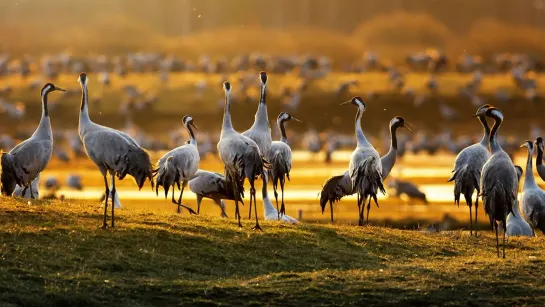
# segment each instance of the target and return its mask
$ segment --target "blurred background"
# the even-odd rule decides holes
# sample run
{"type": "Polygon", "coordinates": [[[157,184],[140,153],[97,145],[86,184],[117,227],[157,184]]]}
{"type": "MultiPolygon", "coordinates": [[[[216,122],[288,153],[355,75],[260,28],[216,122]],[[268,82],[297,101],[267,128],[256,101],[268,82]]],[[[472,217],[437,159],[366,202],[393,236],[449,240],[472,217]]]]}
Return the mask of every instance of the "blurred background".
{"type": "MultiPolygon", "coordinates": [[[[400,157],[391,177],[412,184],[428,197],[426,201],[397,192],[404,186],[393,181],[380,209],[374,209],[370,219],[404,226],[430,222],[465,221],[467,208],[452,205],[452,185],[447,183],[456,153],[482,136],[480,125],[471,115],[484,103],[496,104],[507,117],[500,132],[503,148],[512,154],[517,165],[525,162],[518,148],[522,141],[540,136],[542,124],[545,56],[545,0],[392,0],[370,1],[348,0],[231,0],[227,1],[207,0],[3,0],[0,5],[0,147],[7,151],[34,131],[41,113],[39,90],[43,83],[50,81],[67,90],[64,94],[52,94],[50,100],[56,152],[45,177],[56,177],[62,186],[52,192],[70,197],[99,198],[102,180],[83,152],[76,130],[80,90],[76,81],[78,73],[85,70],[90,75],[91,116],[96,122],[127,131],[156,155],[182,144],[188,137],[181,124],[182,115],[191,114],[201,130],[198,137],[202,158],[201,168],[220,171],[221,167],[215,153],[223,108],[222,82],[227,79],[233,84],[235,129],[243,131],[251,126],[259,97],[259,70],[269,72],[267,99],[273,138],[278,139],[279,133],[274,120],[280,111],[288,111],[304,123],[288,123],[288,137],[295,153],[292,182],[287,185],[288,213],[309,220],[328,219],[321,214],[316,196],[326,177],[343,173],[355,144],[353,134],[355,109],[337,105],[357,95],[367,100],[368,108],[362,120],[364,132],[382,155],[389,146],[388,123],[393,116],[402,116],[417,127],[414,132],[399,134],[400,157]],[[80,176],[84,190],[71,189],[65,182],[71,175],[80,176]]],[[[156,199],[149,191],[137,193],[132,183],[126,182],[119,194],[128,205],[175,210],[174,205],[156,199]]],[[[336,209],[341,220],[355,221],[355,202],[348,197],[336,209]]],[[[210,205],[210,214],[217,214],[217,208],[210,205]]]]}

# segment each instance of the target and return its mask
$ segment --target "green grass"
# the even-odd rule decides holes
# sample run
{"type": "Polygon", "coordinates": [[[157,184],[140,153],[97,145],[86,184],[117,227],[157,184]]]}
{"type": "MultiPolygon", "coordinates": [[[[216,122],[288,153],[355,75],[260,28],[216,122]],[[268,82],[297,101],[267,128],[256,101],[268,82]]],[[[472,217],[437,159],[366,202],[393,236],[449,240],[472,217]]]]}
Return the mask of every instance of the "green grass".
{"type": "Polygon", "coordinates": [[[291,306],[314,305],[469,305],[491,306],[510,305],[540,305],[545,294],[544,243],[542,238],[508,240],[507,259],[498,259],[495,254],[495,240],[488,231],[476,239],[461,231],[437,233],[396,230],[384,228],[305,224],[295,226],[263,221],[263,232],[251,231],[252,222],[247,221],[240,230],[233,220],[141,211],[118,210],[116,229],[100,230],[101,209],[93,202],[40,202],[30,205],[22,201],[3,199],[0,205],[0,305],[15,306],[147,306],[198,305],[205,306],[228,305],[278,305],[291,306]]]}

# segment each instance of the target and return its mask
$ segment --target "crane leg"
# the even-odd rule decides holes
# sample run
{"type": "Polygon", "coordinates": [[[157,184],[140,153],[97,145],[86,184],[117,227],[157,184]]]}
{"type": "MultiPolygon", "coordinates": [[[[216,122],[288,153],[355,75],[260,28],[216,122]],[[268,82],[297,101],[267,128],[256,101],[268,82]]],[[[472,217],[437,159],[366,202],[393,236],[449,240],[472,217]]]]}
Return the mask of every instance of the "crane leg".
{"type": "Polygon", "coordinates": [[[104,212],[103,223],[102,227],[104,230],[107,226],[106,219],[107,221],[107,216],[108,200],[110,191],[109,190],[109,186],[107,180],[106,174],[104,174],[105,190],[105,195],[104,212]]]}
{"type": "Polygon", "coordinates": [[[282,196],[281,206],[280,213],[281,215],[285,215],[285,211],[284,196],[284,190],[285,178],[281,178],[280,181],[281,190],[282,196]]]}
{"type": "Polygon", "coordinates": [[[499,259],[500,256],[499,250],[499,246],[498,229],[498,225],[496,221],[494,221],[494,227],[496,236],[497,246],[497,255],[499,259]]]}
{"type": "Polygon", "coordinates": [[[182,204],[182,198],[184,190],[188,183],[188,181],[186,180],[184,181],[183,181],[181,190],[180,195],[178,199],[177,203],[179,207],[178,208],[182,207],[188,210],[190,214],[197,214],[194,210],[189,207],[182,204]]]}
{"type": "MultiPolygon", "coordinates": [[[[32,181],[29,186],[30,191],[31,199],[35,199],[32,187],[32,181]]],[[[24,193],[23,196],[24,198],[24,193]]]]}
{"type": "Polygon", "coordinates": [[[358,193],[357,199],[358,207],[358,213],[359,219],[358,224],[359,226],[363,226],[363,213],[364,209],[362,205],[363,201],[362,200],[362,196],[358,193]]]}
{"type": "Polygon", "coordinates": [[[114,202],[116,190],[115,183],[115,176],[113,172],[112,171],[111,176],[112,187],[111,194],[112,207],[111,210],[112,210],[111,215],[111,226],[112,228],[115,227],[114,224],[114,218],[115,200],[114,202]]]}
{"type": "Polygon", "coordinates": [[[253,198],[252,190],[250,190],[250,195],[249,210],[249,215],[248,219],[250,220],[251,219],[252,211],[252,196],[253,198]]]}
{"type": "Polygon", "coordinates": [[[238,179],[236,175],[234,176],[230,176],[232,180],[232,183],[235,197],[235,218],[238,218],[238,225],[241,229],[242,228],[240,211],[239,210],[238,197],[239,193],[238,188],[238,179]]]}
{"type": "Polygon", "coordinates": [[[473,234],[473,224],[472,211],[472,207],[470,204],[469,208],[470,214],[469,218],[470,216],[470,236],[474,235],[473,234]]]}
{"type": "MultiPolygon", "coordinates": [[[[254,212],[256,223],[256,224],[253,228],[253,230],[262,230],[259,224],[258,219],[257,210],[256,197],[255,193],[256,193],[254,185],[254,180],[250,180],[250,184],[251,186],[250,190],[251,198],[253,197],[254,201],[254,212]]],[[[264,182],[263,182],[264,184],[266,183],[264,182]]]]}
{"type": "Polygon", "coordinates": [[[333,201],[330,200],[329,202],[330,206],[331,219],[331,223],[334,223],[333,210],[333,201]]]}
{"type": "Polygon", "coordinates": [[[278,220],[280,220],[280,212],[281,212],[279,208],[278,198],[277,187],[277,182],[274,181],[277,178],[273,179],[273,189],[274,194],[276,203],[277,210],[278,220]]]}
{"type": "Polygon", "coordinates": [[[503,228],[503,257],[505,260],[506,256],[505,252],[506,236],[506,217],[504,217],[502,222],[503,228]]]}
{"type": "Polygon", "coordinates": [[[371,197],[369,196],[367,207],[367,224],[369,224],[369,214],[371,206],[370,204],[371,202],[371,197]]]}
{"type": "Polygon", "coordinates": [[[24,199],[24,197],[28,188],[26,185],[23,189],[22,194],[21,194],[24,199]]]}
{"type": "Polygon", "coordinates": [[[475,224],[474,222],[475,226],[475,237],[477,237],[478,220],[477,215],[478,217],[478,208],[479,198],[478,193],[476,198],[475,205],[475,224]]]}
{"type": "Polygon", "coordinates": [[[215,203],[220,207],[221,211],[221,217],[226,218],[228,217],[225,211],[225,207],[224,202],[223,200],[214,200],[215,203]]]}

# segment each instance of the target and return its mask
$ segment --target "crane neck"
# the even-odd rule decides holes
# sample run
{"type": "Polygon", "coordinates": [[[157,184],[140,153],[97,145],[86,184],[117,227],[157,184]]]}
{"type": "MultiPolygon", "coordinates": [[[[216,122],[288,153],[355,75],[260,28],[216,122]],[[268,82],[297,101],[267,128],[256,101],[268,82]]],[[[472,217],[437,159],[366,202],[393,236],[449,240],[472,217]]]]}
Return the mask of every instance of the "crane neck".
{"type": "Polygon", "coordinates": [[[482,145],[486,146],[489,140],[488,140],[490,133],[490,128],[486,119],[484,116],[479,116],[478,118],[481,123],[483,127],[483,136],[480,142],[482,145]]]}
{"type": "Polygon", "coordinates": [[[528,148],[528,153],[526,169],[525,176],[524,187],[534,186],[536,185],[534,176],[533,174],[532,163],[533,149],[528,148]]]}
{"type": "Polygon", "coordinates": [[[489,135],[489,144],[491,153],[494,154],[500,151],[502,151],[502,149],[497,140],[497,133],[499,129],[502,122],[502,118],[498,117],[493,118],[495,121],[491,131],[489,135]]]}
{"type": "Polygon", "coordinates": [[[52,134],[51,123],[48,111],[48,106],[47,104],[49,91],[45,90],[42,93],[41,97],[42,101],[42,115],[39,124],[37,128],[33,134],[33,136],[38,136],[47,138],[51,139],[52,138],[52,134]]]}
{"type": "Polygon", "coordinates": [[[363,133],[363,131],[361,127],[361,119],[363,112],[363,107],[359,106],[358,105],[358,110],[356,115],[355,126],[355,131],[357,142],[357,146],[360,147],[367,145],[368,145],[368,142],[363,133]]]}
{"type": "Polygon", "coordinates": [[[87,84],[81,84],[82,90],[82,96],[80,109],[79,124],[79,132],[82,136],[85,132],[86,127],[91,123],[88,110],[88,91],[87,84]]]}
{"type": "Polygon", "coordinates": [[[284,125],[285,120],[281,119],[278,119],[277,122],[279,128],[281,133],[281,136],[280,141],[287,144],[288,142],[286,133],[284,125]]]}
{"type": "Polygon", "coordinates": [[[536,162],[536,166],[540,166],[543,165],[543,152],[538,144],[536,144],[537,150],[536,162]]]}
{"type": "Polygon", "coordinates": [[[192,125],[186,124],[188,125],[185,125],[190,137],[189,143],[192,145],[198,146],[197,145],[197,143],[193,129],[191,126],[192,125]]]}
{"type": "Polygon", "coordinates": [[[221,136],[223,137],[224,132],[234,132],[234,127],[233,129],[230,111],[231,106],[230,99],[230,93],[226,93],[225,98],[225,103],[223,120],[222,127],[221,136]]]}
{"type": "Polygon", "coordinates": [[[265,129],[270,127],[268,119],[268,117],[266,99],[266,84],[262,84],[261,89],[261,96],[255,116],[254,124],[253,124],[252,128],[261,128],[265,129]]]}

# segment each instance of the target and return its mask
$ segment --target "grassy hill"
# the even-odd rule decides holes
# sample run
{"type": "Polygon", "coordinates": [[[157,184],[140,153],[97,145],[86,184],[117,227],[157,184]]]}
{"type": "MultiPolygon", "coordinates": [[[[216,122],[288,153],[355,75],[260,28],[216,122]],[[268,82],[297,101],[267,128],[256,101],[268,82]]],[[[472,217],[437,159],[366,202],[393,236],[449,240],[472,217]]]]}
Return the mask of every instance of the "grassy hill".
{"type": "Polygon", "coordinates": [[[117,211],[117,228],[100,230],[101,209],[96,202],[37,201],[33,203],[3,198],[0,204],[0,305],[13,306],[152,306],[192,305],[209,306],[232,305],[277,305],[291,306],[314,305],[477,305],[481,306],[522,305],[540,305],[545,294],[544,239],[508,239],[507,259],[497,259],[495,252],[495,239],[490,232],[482,233],[477,240],[460,231],[436,233],[396,230],[384,228],[306,224],[295,226],[263,221],[263,232],[251,231],[252,222],[246,221],[240,230],[233,220],[123,209],[117,211]]]}

